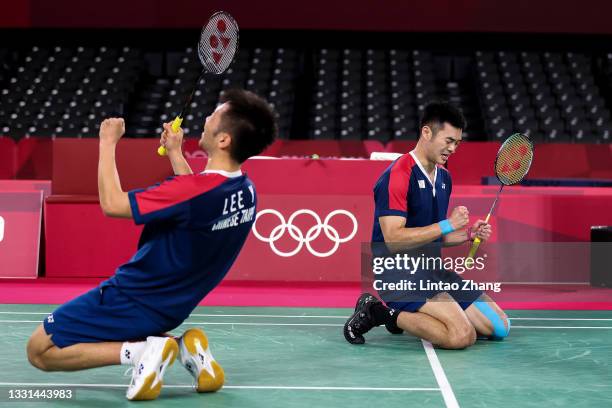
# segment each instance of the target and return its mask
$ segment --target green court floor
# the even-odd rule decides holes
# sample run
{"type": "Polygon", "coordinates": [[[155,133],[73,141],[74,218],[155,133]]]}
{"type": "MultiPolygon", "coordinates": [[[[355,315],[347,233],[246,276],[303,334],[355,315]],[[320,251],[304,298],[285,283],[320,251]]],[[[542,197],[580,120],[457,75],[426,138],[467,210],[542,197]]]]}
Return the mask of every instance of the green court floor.
{"type": "Polygon", "coordinates": [[[134,403],[124,400],[125,389],[131,377],[123,376],[126,366],[115,366],[70,373],[43,373],[29,366],[25,353],[25,343],[33,330],[54,305],[0,305],[0,406],[107,407],[143,405],[150,407],[266,407],[445,407],[597,407],[612,406],[612,312],[558,311],[509,311],[513,327],[509,338],[502,342],[480,341],[468,350],[450,351],[431,348],[429,344],[407,335],[392,336],[380,327],[367,334],[364,346],[350,346],[342,337],[342,325],[349,313],[349,309],[210,307],[196,309],[192,315],[174,334],[194,325],[205,329],[210,339],[212,351],[226,371],[226,387],[216,394],[196,394],[190,387],[191,378],[178,362],[168,370],[160,399],[152,402],[134,403]],[[8,390],[29,387],[42,388],[54,385],[76,391],[76,398],[70,401],[34,402],[9,402],[8,390]]]}

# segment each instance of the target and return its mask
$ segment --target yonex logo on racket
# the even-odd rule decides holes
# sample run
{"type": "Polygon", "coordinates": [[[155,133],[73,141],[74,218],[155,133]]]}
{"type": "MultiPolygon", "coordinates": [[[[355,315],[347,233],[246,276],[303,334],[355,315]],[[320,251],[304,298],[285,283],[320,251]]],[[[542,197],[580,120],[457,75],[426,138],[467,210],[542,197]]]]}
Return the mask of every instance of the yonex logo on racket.
{"type": "Polygon", "coordinates": [[[322,222],[318,214],[311,210],[307,209],[301,209],[294,212],[286,222],[283,215],[278,211],[271,209],[266,209],[257,213],[256,220],[253,226],[252,230],[255,236],[260,240],[269,244],[273,252],[279,256],[284,257],[290,257],[298,254],[304,245],[311,254],[317,257],[328,257],[334,254],[338,249],[341,243],[349,242],[356,235],[358,227],[358,223],[356,218],[351,212],[341,209],[330,212],[322,222]],[[278,218],[280,223],[272,229],[268,237],[262,236],[257,229],[257,221],[266,214],[271,214],[278,218]],[[344,237],[340,237],[340,234],[337,229],[330,225],[330,221],[336,216],[342,216],[348,217],[352,224],[352,231],[344,237]],[[321,231],[334,244],[330,250],[323,252],[317,250],[312,247],[311,243],[321,235],[321,231]],[[297,242],[297,246],[291,251],[283,251],[277,248],[275,242],[282,238],[287,230],[290,237],[297,242]],[[293,223],[299,215],[307,215],[311,217],[315,220],[316,224],[309,228],[305,233],[293,223]]]}
{"type": "Polygon", "coordinates": [[[226,70],[233,58],[236,51],[238,39],[238,27],[233,18],[228,14],[224,12],[218,12],[213,15],[202,31],[200,41],[198,46],[199,50],[198,54],[201,61],[209,72],[218,74],[226,70]]]}
{"type": "Polygon", "coordinates": [[[502,173],[508,173],[512,171],[516,171],[520,169],[525,156],[530,152],[527,146],[522,145],[518,147],[514,146],[510,147],[506,155],[507,161],[502,165],[501,170],[502,173]],[[508,161],[514,159],[511,163],[508,161]]]}
{"type": "Polygon", "coordinates": [[[218,64],[220,62],[223,55],[223,51],[227,48],[231,41],[231,38],[225,37],[224,34],[227,30],[227,24],[224,19],[219,19],[216,23],[217,33],[211,34],[209,37],[209,44],[215,51],[212,53],[214,61],[218,64]]]}

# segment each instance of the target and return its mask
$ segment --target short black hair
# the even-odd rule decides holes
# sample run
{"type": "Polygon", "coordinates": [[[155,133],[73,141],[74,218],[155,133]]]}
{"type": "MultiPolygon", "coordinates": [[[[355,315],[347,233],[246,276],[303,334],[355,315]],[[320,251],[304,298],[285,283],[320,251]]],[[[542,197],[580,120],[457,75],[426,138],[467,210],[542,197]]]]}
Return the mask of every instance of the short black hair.
{"type": "Polygon", "coordinates": [[[230,155],[237,163],[242,163],[252,156],[258,155],[276,139],[278,132],[278,127],[276,121],[276,114],[271,106],[264,99],[252,92],[242,89],[230,89],[223,92],[220,98],[220,103],[228,103],[229,108],[223,115],[219,129],[230,134],[232,138],[230,149],[230,155]]]}
{"type": "Polygon", "coordinates": [[[448,123],[454,127],[462,130],[466,128],[466,120],[461,110],[457,107],[445,101],[437,101],[429,103],[425,107],[420,122],[419,131],[425,126],[430,127],[434,136],[442,127],[444,123],[448,123]]]}

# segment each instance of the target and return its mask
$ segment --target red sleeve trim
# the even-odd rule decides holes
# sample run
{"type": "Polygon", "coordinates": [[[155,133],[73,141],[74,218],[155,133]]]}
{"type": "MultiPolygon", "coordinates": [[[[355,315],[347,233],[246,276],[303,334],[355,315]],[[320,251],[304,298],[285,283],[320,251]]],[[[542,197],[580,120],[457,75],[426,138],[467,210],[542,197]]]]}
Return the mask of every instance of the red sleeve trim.
{"type": "Polygon", "coordinates": [[[188,200],[215,188],[228,179],[220,174],[206,174],[204,175],[192,175],[178,176],[158,186],[135,194],[136,202],[137,202],[140,215],[144,215],[167,208],[188,200]]]}
{"type": "Polygon", "coordinates": [[[408,211],[407,198],[410,178],[413,167],[415,163],[410,154],[405,154],[395,162],[390,172],[388,192],[389,190],[389,209],[391,210],[408,211]]]}

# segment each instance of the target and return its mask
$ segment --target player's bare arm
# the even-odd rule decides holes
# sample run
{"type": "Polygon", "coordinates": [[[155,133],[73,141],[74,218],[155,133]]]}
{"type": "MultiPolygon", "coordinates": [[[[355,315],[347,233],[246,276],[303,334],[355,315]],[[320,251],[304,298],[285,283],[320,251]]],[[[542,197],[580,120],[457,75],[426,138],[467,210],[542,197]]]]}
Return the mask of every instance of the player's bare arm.
{"type": "Polygon", "coordinates": [[[131,218],[132,215],[129,203],[128,194],[122,190],[116,164],[115,154],[117,144],[125,132],[125,124],[123,118],[110,118],[105,120],[101,123],[99,135],[100,140],[99,153],[98,180],[99,199],[101,207],[105,215],[112,217],[125,218],[131,218]]]}
{"type": "MultiPolygon", "coordinates": [[[[418,247],[427,244],[436,240],[444,234],[440,222],[423,227],[407,228],[405,226],[406,218],[399,216],[378,217],[386,243],[400,244],[404,248],[409,248],[418,247]]],[[[455,241],[459,244],[467,241],[467,233],[463,228],[469,223],[469,213],[466,207],[461,206],[454,208],[448,221],[455,231],[444,236],[445,239],[448,235],[455,234],[450,239],[451,243],[455,241]]]]}

